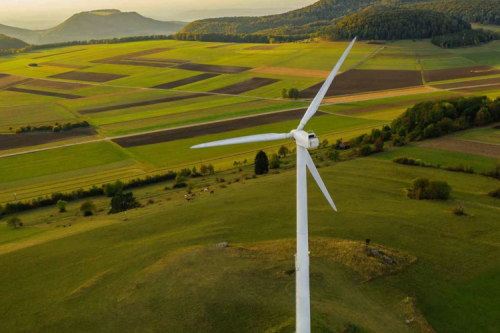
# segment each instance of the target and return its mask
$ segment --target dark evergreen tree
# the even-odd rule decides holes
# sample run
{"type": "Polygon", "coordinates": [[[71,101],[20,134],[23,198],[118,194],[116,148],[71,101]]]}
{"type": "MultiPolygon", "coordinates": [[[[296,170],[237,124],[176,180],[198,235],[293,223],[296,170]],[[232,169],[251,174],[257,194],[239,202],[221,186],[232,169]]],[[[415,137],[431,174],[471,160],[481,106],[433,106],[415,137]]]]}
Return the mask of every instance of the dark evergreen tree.
{"type": "Polygon", "coordinates": [[[125,211],[129,209],[138,208],[139,204],[136,200],[136,198],[134,197],[132,192],[128,192],[130,193],[126,193],[118,195],[112,198],[111,203],[111,209],[108,214],[114,214],[125,211]]]}
{"type": "Polygon", "coordinates": [[[269,162],[267,154],[261,150],[257,154],[255,158],[255,174],[260,175],[268,173],[269,169],[269,162]]]}

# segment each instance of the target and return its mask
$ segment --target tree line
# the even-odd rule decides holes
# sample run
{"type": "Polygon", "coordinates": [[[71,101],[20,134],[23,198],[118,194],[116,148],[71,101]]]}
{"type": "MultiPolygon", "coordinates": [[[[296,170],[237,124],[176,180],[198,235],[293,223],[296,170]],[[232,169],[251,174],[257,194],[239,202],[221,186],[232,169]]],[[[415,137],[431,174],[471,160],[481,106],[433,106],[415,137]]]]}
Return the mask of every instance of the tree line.
{"type": "Polygon", "coordinates": [[[22,133],[34,132],[41,131],[50,131],[54,132],[67,131],[77,128],[83,128],[91,126],[87,121],[82,121],[80,122],[72,123],[70,122],[62,124],[56,123],[53,125],[48,125],[34,126],[30,125],[18,127],[14,129],[14,128],[10,127],[9,130],[10,130],[17,134],[22,133]]]}
{"type": "Polygon", "coordinates": [[[431,41],[434,45],[444,48],[452,48],[468,46],[476,46],[480,44],[500,39],[500,34],[492,31],[486,31],[482,29],[476,30],[467,30],[451,34],[433,37],[431,41]]]}

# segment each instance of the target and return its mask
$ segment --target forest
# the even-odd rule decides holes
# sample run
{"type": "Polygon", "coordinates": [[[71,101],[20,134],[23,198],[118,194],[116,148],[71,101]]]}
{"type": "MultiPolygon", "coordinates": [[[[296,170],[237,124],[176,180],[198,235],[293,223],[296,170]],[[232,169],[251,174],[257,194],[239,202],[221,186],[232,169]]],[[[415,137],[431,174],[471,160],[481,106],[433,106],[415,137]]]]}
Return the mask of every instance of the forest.
{"type": "Polygon", "coordinates": [[[429,2],[407,5],[409,8],[418,9],[439,11],[455,17],[461,18],[463,20],[470,23],[491,24],[500,25],[500,0],[447,0],[443,1],[439,1],[429,2]]]}
{"type": "Polygon", "coordinates": [[[337,23],[323,30],[319,35],[325,39],[334,40],[350,39],[356,36],[361,39],[381,39],[385,40],[430,38],[431,37],[459,32],[472,29],[470,24],[458,18],[453,18],[443,13],[433,11],[395,7],[378,6],[368,8],[359,13],[348,16],[337,23]]]}
{"type": "Polygon", "coordinates": [[[465,30],[460,32],[438,36],[433,37],[431,41],[434,45],[444,48],[452,48],[470,46],[474,46],[496,40],[500,39],[500,34],[492,31],[486,31],[482,29],[476,30],[465,30]]]}

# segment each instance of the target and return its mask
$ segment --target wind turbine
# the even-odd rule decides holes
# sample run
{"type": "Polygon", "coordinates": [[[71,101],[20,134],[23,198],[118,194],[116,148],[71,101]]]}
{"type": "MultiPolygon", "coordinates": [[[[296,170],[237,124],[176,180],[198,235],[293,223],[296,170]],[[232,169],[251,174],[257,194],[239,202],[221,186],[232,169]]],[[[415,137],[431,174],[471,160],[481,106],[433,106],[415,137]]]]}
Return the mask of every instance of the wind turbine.
{"type": "Polygon", "coordinates": [[[247,143],[271,141],[291,138],[295,140],[297,145],[297,253],[295,257],[296,267],[296,333],[311,333],[310,307],[309,259],[308,238],[308,214],[307,191],[307,167],[328,201],[334,210],[338,211],[307,149],[315,148],[319,146],[319,140],[315,134],[306,132],[303,130],[306,124],[317,111],[321,103],[340,68],[347,57],[357,38],[354,38],[338,62],[307,110],[300,123],[297,129],[293,130],[289,133],[279,134],[274,133],[249,136],[212,142],[193,146],[192,149],[213,147],[247,143]]]}

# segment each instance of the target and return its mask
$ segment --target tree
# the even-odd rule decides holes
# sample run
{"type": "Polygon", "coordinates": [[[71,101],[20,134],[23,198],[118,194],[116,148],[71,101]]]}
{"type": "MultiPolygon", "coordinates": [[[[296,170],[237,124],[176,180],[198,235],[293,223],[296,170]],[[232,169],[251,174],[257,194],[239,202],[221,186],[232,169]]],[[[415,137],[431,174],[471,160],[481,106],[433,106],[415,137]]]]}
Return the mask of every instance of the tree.
{"type": "Polygon", "coordinates": [[[282,99],[285,99],[289,97],[288,90],[285,88],[284,87],[281,91],[281,94],[280,95],[282,99]]]}
{"type": "Polygon", "coordinates": [[[329,142],[327,139],[324,139],[321,144],[322,147],[325,148],[328,146],[329,142]]]}
{"type": "Polygon", "coordinates": [[[93,215],[96,209],[95,205],[92,200],[88,200],[84,202],[83,202],[80,208],[80,210],[84,215],[85,216],[89,216],[93,215]]]}
{"type": "Polygon", "coordinates": [[[365,240],[366,247],[366,251],[367,253],[369,249],[369,245],[371,241],[372,240],[368,238],[365,240]]]}
{"type": "Polygon", "coordinates": [[[208,167],[205,165],[201,165],[200,170],[200,171],[202,175],[206,175],[209,171],[208,172],[208,167]]]}
{"type": "Polygon", "coordinates": [[[23,226],[23,224],[21,220],[16,216],[11,216],[7,221],[7,225],[17,229],[18,228],[23,226]]]}
{"type": "Polygon", "coordinates": [[[278,152],[278,155],[284,157],[286,157],[289,153],[289,149],[285,146],[281,146],[278,152]]]}
{"type": "Polygon", "coordinates": [[[104,192],[107,197],[113,197],[122,193],[124,187],[124,183],[119,180],[118,180],[113,183],[109,183],[104,185],[104,192]]]}
{"type": "Polygon", "coordinates": [[[384,142],[381,137],[378,137],[375,141],[374,145],[375,149],[375,151],[379,152],[383,151],[384,143],[384,142]]]}
{"type": "Polygon", "coordinates": [[[116,214],[127,210],[139,207],[140,205],[137,201],[132,192],[121,194],[113,197],[111,201],[111,209],[108,214],[116,214]]]}
{"type": "Polygon", "coordinates": [[[298,89],[296,88],[291,88],[288,93],[289,97],[290,98],[294,99],[298,99],[299,98],[299,94],[300,94],[298,89]]]}
{"type": "Polygon", "coordinates": [[[329,159],[336,162],[340,161],[340,154],[338,150],[333,149],[333,147],[327,151],[326,156],[329,159]]]}
{"type": "Polygon", "coordinates": [[[269,163],[270,170],[271,169],[276,169],[280,168],[281,162],[281,161],[278,155],[277,154],[273,154],[269,163]]]}
{"type": "Polygon", "coordinates": [[[211,164],[208,165],[208,170],[209,174],[213,174],[215,173],[214,166],[211,164]]]}
{"type": "Polygon", "coordinates": [[[67,201],[62,200],[58,200],[57,205],[58,208],[60,213],[62,213],[66,212],[67,201]]]}
{"type": "Polygon", "coordinates": [[[256,154],[255,161],[255,174],[260,175],[268,173],[269,169],[269,162],[267,154],[261,150],[256,154]]]}

